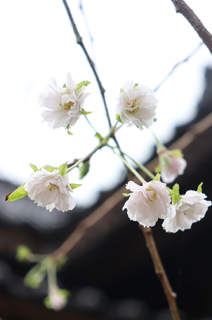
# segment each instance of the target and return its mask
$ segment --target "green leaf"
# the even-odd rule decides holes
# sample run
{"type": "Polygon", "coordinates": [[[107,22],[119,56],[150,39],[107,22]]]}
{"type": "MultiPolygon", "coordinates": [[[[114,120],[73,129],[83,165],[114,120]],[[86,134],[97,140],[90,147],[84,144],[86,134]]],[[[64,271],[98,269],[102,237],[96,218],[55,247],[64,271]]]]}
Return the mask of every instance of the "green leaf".
{"type": "Polygon", "coordinates": [[[79,165],[79,179],[83,179],[87,174],[89,171],[90,166],[90,162],[88,161],[84,162],[79,165]]]}
{"type": "Polygon", "coordinates": [[[27,246],[23,245],[19,245],[17,248],[16,259],[21,262],[25,261],[29,261],[30,255],[31,257],[32,251],[27,246]]]}
{"type": "Polygon", "coordinates": [[[137,83],[135,83],[134,88],[138,86],[140,85],[137,83]]]}
{"type": "Polygon", "coordinates": [[[45,306],[49,309],[53,308],[52,307],[51,302],[49,296],[48,296],[44,298],[43,302],[45,306]]]}
{"type": "Polygon", "coordinates": [[[123,123],[121,119],[120,115],[117,114],[116,116],[116,120],[120,122],[121,123],[123,123]]]}
{"type": "Polygon", "coordinates": [[[153,182],[156,181],[160,181],[161,174],[157,173],[154,179],[153,178],[153,182]]]}
{"type": "Polygon", "coordinates": [[[96,138],[99,139],[100,143],[103,139],[103,138],[100,133],[97,132],[95,135],[96,138]]]}
{"type": "Polygon", "coordinates": [[[73,135],[73,133],[71,133],[68,129],[67,131],[68,135],[73,135]]]}
{"type": "Polygon", "coordinates": [[[83,87],[84,86],[88,86],[90,83],[90,81],[83,81],[78,84],[77,85],[77,91],[83,87]]]}
{"type": "Polygon", "coordinates": [[[49,165],[47,165],[43,167],[45,169],[50,172],[52,172],[56,169],[59,169],[57,167],[53,167],[49,165]]]}
{"type": "Polygon", "coordinates": [[[69,184],[72,189],[73,190],[83,185],[81,184],[77,184],[71,183],[69,184]]]}
{"type": "Polygon", "coordinates": [[[153,122],[156,122],[157,120],[157,118],[153,118],[153,122]]]}
{"type": "Polygon", "coordinates": [[[58,169],[61,175],[61,176],[65,176],[67,173],[67,162],[65,163],[61,165],[60,165],[58,169]]]}
{"type": "Polygon", "coordinates": [[[31,268],[30,270],[26,275],[24,279],[24,283],[25,285],[34,289],[39,287],[41,283],[46,275],[47,271],[46,265],[44,263],[40,263],[31,268]]]}
{"type": "Polygon", "coordinates": [[[126,193],[121,194],[125,197],[130,197],[131,195],[131,193],[128,194],[126,193]]]}
{"type": "Polygon", "coordinates": [[[160,156],[159,160],[160,160],[161,167],[164,167],[168,166],[168,158],[165,156],[160,156]]]}
{"type": "Polygon", "coordinates": [[[124,92],[123,91],[122,87],[120,90],[120,93],[124,92]]]}
{"type": "Polygon", "coordinates": [[[88,112],[82,108],[81,111],[82,114],[85,115],[91,114],[93,112],[88,112]]]}
{"type": "Polygon", "coordinates": [[[171,151],[170,150],[169,155],[174,156],[179,158],[183,158],[183,154],[181,150],[180,149],[176,149],[171,151]]]}
{"type": "Polygon", "coordinates": [[[203,182],[199,184],[197,190],[198,193],[202,193],[202,188],[203,182]]]}
{"type": "Polygon", "coordinates": [[[160,173],[162,168],[161,164],[160,164],[153,170],[157,173],[160,173]]]}
{"type": "Polygon", "coordinates": [[[24,185],[25,187],[25,182],[24,184],[20,186],[11,193],[7,195],[6,194],[5,201],[15,201],[24,197],[28,194],[27,191],[26,192],[24,185]]]}
{"type": "Polygon", "coordinates": [[[68,260],[67,256],[63,256],[63,257],[56,261],[57,270],[60,271],[66,263],[68,260]]]}
{"type": "Polygon", "coordinates": [[[66,82],[63,86],[63,88],[66,88],[66,82]]]}
{"type": "Polygon", "coordinates": [[[177,184],[175,184],[172,189],[172,190],[169,191],[170,196],[172,197],[172,202],[174,206],[181,198],[181,197],[179,193],[179,185],[177,184]]]}
{"type": "Polygon", "coordinates": [[[30,165],[34,172],[38,171],[38,169],[36,165],[30,164],[30,165]]]}

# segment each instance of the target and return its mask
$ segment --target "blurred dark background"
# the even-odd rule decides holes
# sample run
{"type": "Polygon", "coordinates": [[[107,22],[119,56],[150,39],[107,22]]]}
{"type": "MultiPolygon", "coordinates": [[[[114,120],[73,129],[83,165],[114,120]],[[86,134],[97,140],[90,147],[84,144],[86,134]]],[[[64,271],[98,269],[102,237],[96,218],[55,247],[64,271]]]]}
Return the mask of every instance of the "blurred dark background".
{"type": "MultiPolygon", "coordinates": [[[[113,190],[100,194],[98,202],[92,207],[85,210],[77,208],[71,213],[58,213],[55,209],[51,214],[43,208],[38,207],[26,197],[14,203],[3,203],[4,196],[16,188],[6,181],[0,181],[0,195],[2,200],[0,206],[0,313],[3,320],[61,319],[111,319],[172,320],[163,290],[154,272],[153,265],[142,234],[136,222],[130,222],[126,214],[122,209],[125,199],[116,196],[125,192],[124,184],[126,180],[113,190]],[[101,209],[105,201],[113,201],[114,205],[103,218],[87,231],[85,235],[69,254],[69,260],[58,275],[58,282],[60,287],[70,290],[71,294],[68,304],[64,310],[58,312],[46,309],[43,304],[43,300],[47,293],[47,285],[46,280],[42,283],[41,287],[33,290],[24,286],[23,279],[32,264],[17,262],[15,258],[16,248],[19,244],[24,244],[30,247],[34,253],[42,254],[50,253],[57,249],[76,228],[79,222],[97,208],[101,209]]],[[[174,234],[167,234],[161,227],[161,221],[153,228],[153,234],[166,271],[173,289],[178,295],[177,301],[182,315],[182,319],[195,320],[212,320],[212,219],[210,207],[205,218],[192,226],[191,230],[174,234]]],[[[211,138],[212,134],[212,69],[205,69],[205,81],[206,85],[201,100],[197,106],[197,114],[193,121],[181,127],[176,128],[175,138],[166,145],[172,148],[182,147],[185,158],[188,164],[185,174],[174,181],[180,184],[182,194],[191,189],[196,190],[199,183],[203,182],[203,191],[208,196],[208,200],[212,200],[212,188],[211,184],[212,170],[211,162],[212,156],[211,138]]],[[[146,166],[153,171],[157,163],[153,149],[151,158],[146,166]]]]}

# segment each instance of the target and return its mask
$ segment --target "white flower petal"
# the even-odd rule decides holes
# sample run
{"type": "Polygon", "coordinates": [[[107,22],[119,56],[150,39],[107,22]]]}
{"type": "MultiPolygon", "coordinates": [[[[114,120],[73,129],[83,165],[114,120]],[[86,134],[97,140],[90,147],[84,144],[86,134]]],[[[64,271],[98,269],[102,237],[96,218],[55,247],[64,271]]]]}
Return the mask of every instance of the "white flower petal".
{"type": "Polygon", "coordinates": [[[79,117],[82,113],[81,110],[83,106],[84,100],[88,95],[88,93],[85,94],[86,86],[84,86],[79,90],[77,90],[77,86],[71,76],[68,72],[67,79],[66,88],[59,88],[56,83],[55,79],[51,78],[48,86],[47,91],[39,95],[38,104],[46,109],[42,113],[43,119],[48,122],[49,127],[53,129],[63,127],[67,128],[68,124],[70,127],[74,125],[79,117]]]}
{"type": "Polygon", "coordinates": [[[127,81],[124,85],[118,99],[116,107],[116,112],[120,117],[123,123],[131,124],[132,123],[140,128],[144,125],[148,128],[153,123],[153,119],[155,116],[155,110],[157,107],[157,101],[155,98],[155,93],[148,87],[143,85],[139,85],[134,88],[135,83],[132,81],[127,81]]]}
{"type": "Polygon", "coordinates": [[[25,185],[25,189],[28,193],[29,198],[35,202],[39,206],[46,207],[47,210],[52,211],[54,207],[60,211],[65,211],[72,210],[76,204],[70,193],[73,191],[69,185],[68,175],[62,176],[57,168],[52,173],[43,168],[42,169],[33,173],[28,179],[25,185]]]}
{"type": "Polygon", "coordinates": [[[127,208],[127,213],[130,220],[137,221],[145,227],[151,227],[155,225],[157,221],[161,216],[166,217],[168,216],[170,209],[170,197],[165,184],[158,181],[154,181],[147,183],[142,186],[138,185],[132,181],[129,181],[125,188],[132,190],[133,192],[130,197],[125,203],[123,210],[127,208]]]}
{"type": "Polygon", "coordinates": [[[211,201],[202,200],[207,196],[205,194],[196,192],[189,189],[179,202],[172,206],[173,208],[172,213],[164,221],[162,225],[166,232],[176,232],[179,230],[183,231],[192,227],[192,223],[199,221],[204,217],[207,211],[209,206],[211,206],[211,201]],[[175,214],[172,214],[174,210],[175,214]]]}

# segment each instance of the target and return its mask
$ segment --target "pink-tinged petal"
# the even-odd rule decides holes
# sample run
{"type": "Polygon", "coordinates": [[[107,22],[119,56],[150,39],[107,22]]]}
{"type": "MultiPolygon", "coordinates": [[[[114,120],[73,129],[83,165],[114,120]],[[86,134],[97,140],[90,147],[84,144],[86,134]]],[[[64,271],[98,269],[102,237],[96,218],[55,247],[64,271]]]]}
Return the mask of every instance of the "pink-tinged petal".
{"type": "Polygon", "coordinates": [[[130,220],[136,221],[145,227],[150,227],[154,226],[160,217],[164,218],[168,216],[170,212],[170,197],[165,184],[158,181],[151,182],[147,183],[142,186],[138,185],[132,181],[129,181],[125,187],[133,192],[125,203],[123,210],[127,208],[127,214],[130,220]]]}
{"type": "Polygon", "coordinates": [[[120,117],[122,122],[128,124],[133,124],[139,127],[146,126],[147,128],[153,124],[153,120],[156,114],[155,110],[157,107],[157,101],[155,98],[155,94],[148,86],[141,85],[134,87],[135,83],[131,81],[127,81],[124,85],[118,99],[116,107],[116,112],[120,117]]]}
{"type": "Polygon", "coordinates": [[[201,220],[205,215],[207,211],[209,206],[211,206],[211,201],[202,200],[206,197],[204,194],[194,191],[190,190],[186,192],[185,196],[182,196],[182,199],[174,206],[176,213],[168,216],[164,221],[162,225],[165,229],[166,232],[176,232],[179,230],[183,231],[187,229],[190,229],[193,223],[201,220]]]}
{"type": "Polygon", "coordinates": [[[75,201],[71,195],[72,190],[69,185],[68,176],[61,176],[60,172],[56,168],[53,172],[49,172],[43,168],[38,171],[33,173],[28,179],[25,185],[25,188],[28,193],[29,198],[35,202],[39,206],[46,207],[47,210],[52,211],[54,207],[60,211],[65,211],[72,210],[76,205],[75,201]]]}
{"type": "Polygon", "coordinates": [[[78,117],[82,115],[81,110],[83,106],[84,100],[88,95],[88,93],[84,93],[87,87],[83,87],[75,93],[76,85],[72,78],[68,72],[67,79],[66,88],[59,88],[56,83],[55,79],[50,79],[50,83],[47,88],[47,92],[45,92],[39,95],[38,104],[39,102],[40,106],[46,108],[42,114],[43,119],[48,123],[49,127],[53,129],[62,127],[66,128],[69,124],[69,127],[73,126],[77,121],[78,117]]]}

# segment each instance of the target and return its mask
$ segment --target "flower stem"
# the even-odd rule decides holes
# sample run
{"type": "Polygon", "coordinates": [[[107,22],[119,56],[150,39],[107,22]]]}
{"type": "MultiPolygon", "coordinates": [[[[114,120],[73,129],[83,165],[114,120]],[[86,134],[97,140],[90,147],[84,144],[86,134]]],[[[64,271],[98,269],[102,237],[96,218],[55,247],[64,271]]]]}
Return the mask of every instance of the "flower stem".
{"type": "Polygon", "coordinates": [[[97,131],[91,123],[86,115],[84,115],[85,118],[90,126],[95,132],[97,135],[98,132],[97,131]]]}
{"type": "Polygon", "coordinates": [[[57,286],[56,268],[56,266],[54,262],[52,262],[52,263],[48,265],[47,269],[48,283],[48,287],[57,286]]]}
{"type": "Polygon", "coordinates": [[[156,142],[157,148],[157,153],[160,153],[162,150],[167,149],[165,147],[157,137],[154,132],[150,129],[149,129],[152,134],[153,135],[156,142]]]}
{"type": "Polygon", "coordinates": [[[69,168],[68,167],[67,173],[68,173],[76,167],[81,163],[85,161],[86,160],[90,159],[93,154],[99,149],[102,148],[102,147],[107,145],[109,140],[113,134],[113,133],[118,122],[116,122],[116,124],[112,127],[111,128],[108,135],[101,141],[99,145],[98,145],[87,155],[76,162],[69,168]]]}
{"type": "MultiPolygon", "coordinates": [[[[139,167],[146,175],[152,179],[156,178],[154,177],[156,176],[152,173],[144,166],[138,162],[126,153],[120,149],[119,150],[120,152],[127,157],[139,167]]],[[[117,147],[108,146],[112,149],[117,149],[117,147]]]]}
{"type": "Polygon", "coordinates": [[[120,155],[118,153],[117,155],[122,161],[129,170],[137,177],[142,184],[145,184],[146,182],[134,168],[120,155]]]}

